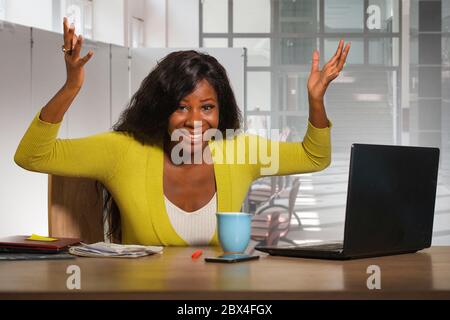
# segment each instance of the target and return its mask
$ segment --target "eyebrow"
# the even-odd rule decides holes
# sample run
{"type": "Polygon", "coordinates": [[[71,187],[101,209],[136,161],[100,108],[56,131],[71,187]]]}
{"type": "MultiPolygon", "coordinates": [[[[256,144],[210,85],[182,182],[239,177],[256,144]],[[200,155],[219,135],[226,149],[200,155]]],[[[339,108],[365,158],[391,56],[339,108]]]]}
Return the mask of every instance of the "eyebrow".
{"type": "MultiPolygon", "coordinates": [[[[199,101],[202,102],[211,101],[215,101],[215,99],[211,97],[207,98],[199,101]]],[[[182,99],[182,101],[188,101],[186,99],[182,99]]]]}

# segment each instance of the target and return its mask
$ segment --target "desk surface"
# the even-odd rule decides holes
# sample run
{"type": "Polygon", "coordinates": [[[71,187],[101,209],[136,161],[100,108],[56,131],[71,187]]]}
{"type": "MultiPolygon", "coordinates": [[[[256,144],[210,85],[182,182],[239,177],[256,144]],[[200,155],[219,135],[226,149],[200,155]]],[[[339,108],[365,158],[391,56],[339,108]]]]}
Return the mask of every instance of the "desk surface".
{"type": "Polygon", "coordinates": [[[0,262],[0,299],[159,299],[356,299],[382,299],[399,298],[450,299],[450,247],[435,247],[412,254],[346,261],[333,261],[267,256],[263,253],[260,260],[233,264],[204,263],[203,257],[220,254],[215,248],[204,248],[204,255],[195,261],[190,258],[195,248],[165,248],[164,254],[135,259],[91,258],[79,258],[75,260],[49,261],[20,261],[0,262]],[[81,290],[67,290],[66,283],[70,275],[65,272],[70,265],[78,265],[81,270],[81,290]],[[369,275],[366,268],[371,265],[378,265],[381,269],[381,290],[369,290],[366,283],[369,275]]]}

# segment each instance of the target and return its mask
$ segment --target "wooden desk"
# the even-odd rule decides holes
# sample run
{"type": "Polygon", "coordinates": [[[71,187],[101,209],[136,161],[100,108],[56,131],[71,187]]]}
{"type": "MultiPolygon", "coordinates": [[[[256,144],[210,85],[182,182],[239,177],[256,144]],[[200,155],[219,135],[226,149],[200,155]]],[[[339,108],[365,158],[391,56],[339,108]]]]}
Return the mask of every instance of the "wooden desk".
{"type": "Polygon", "coordinates": [[[136,259],[117,259],[77,258],[77,260],[0,262],[0,299],[171,299],[378,299],[403,298],[450,299],[450,247],[435,247],[412,254],[340,262],[332,261],[263,256],[260,260],[233,264],[204,263],[203,257],[220,253],[214,248],[205,248],[204,256],[193,261],[190,256],[195,248],[165,248],[164,254],[136,259]],[[81,290],[68,290],[66,286],[67,277],[66,270],[69,265],[78,265],[81,269],[81,290]],[[366,281],[369,276],[366,272],[369,265],[378,265],[381,269],[381,290],[367,290],[366,281]]]}

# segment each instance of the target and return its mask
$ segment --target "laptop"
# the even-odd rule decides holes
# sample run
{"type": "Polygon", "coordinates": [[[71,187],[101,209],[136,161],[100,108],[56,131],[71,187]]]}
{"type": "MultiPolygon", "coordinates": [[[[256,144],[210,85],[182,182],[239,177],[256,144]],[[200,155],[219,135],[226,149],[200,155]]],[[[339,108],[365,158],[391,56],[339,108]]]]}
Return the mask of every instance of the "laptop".
{"type": "Polygon", "coordinates": [[[358,144],[353,144],[351,148],[350,166],[347,195],[344,237],[343,242],[327,242],[312,244],[269,246],[257,245],[255,249],[272,255],[308,258],[331,259],[339,260],[411,253],[431,246],[435,204],[439,159],[439,148],[358,144]]]}

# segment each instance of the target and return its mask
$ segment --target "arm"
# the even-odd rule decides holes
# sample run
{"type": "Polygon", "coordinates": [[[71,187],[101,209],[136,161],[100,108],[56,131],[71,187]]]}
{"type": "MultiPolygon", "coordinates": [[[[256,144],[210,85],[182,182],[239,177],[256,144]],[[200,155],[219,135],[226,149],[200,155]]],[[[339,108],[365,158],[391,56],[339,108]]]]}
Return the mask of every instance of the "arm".
{"type": "Polygon", "coordinates": [[[82,58],[80,56],[83,40],[81,36],[77,37],[74,28],[68,26],[67,19],[64,19],[64,45],[66,49],[65,58],[67,73],[67,79],[65,84],[58,92],[35,117],[18,146],[14,159],[18,165],[28,170],[45,173],[69,176],[94,178],[103,181],[111,176],[113,167],[118,161],[119,154],[123,154],[123,135],[118,133],[105,133],[82,139],[64,140],[56,139],[63,117],[81,89],[84,79],[84,66],[92,56],[92,51],[82,58]]]}
{"type": "Polygon", "coordinates": [[[56,139],[61,123],[54,124],[41,120],[38,112],[21,141],[14,156],[14,161],[21,167],[29,171],[73,177],[80,177],[91,178],[99,181],[104,182],[112,178],[116,168],[125,155],[132,138],[127,138],[125,134],[116,132],[110,132],[102,133],[79,139],[56,139]]]}
{"type": "Polygon", "coordinates": [[[257,166],[256,179],[263,175],[284,175],[320,171],[329,166],[331,162],[331,141],[330,136],[331,122],[328,120],[324,104],[324,95],[330,83],[338,76],[344,65],[351,45],[347,44],[344,49],[344,43],[342,39],[335,54],[330,61],[326,63],[322,70],[319,69],[319,52],[314,50],[311,71],[308,81],[309,115],[308,127],[303,142],[278,142],[266,141],[272,160],[272,170],[262,170],[262,166],[257,166]]]}
{"type": "MultiPolygon", "coordinates": [[[[284,175],[305,173],[321,171],[330,165],[331,161],[331,146],[330,139],[331,123],[326,128],[317,128],[309,120],[307,130],[302,142],[281,142],[274,140],[269,140],[259,136],[254,140],[258,143],[249,143],[249,152],[258,155],[258,161],[257,165],[252,167],[254,180],[263,176],[284,175]]],[[[250,135],[247,139],[251,140],[250,135]]]]}
{"type": "Polygon", "coordinates": [[[344,43],[343,39],[339,43],[336,53],[324,66],[322,70],[319,69],[319,52],[315,49],[313,56],[311,70],[308,81],[309,118],[309,122],[318,128],[323,128],[327,127],[329,122],[327,118],[324,103],[324,96],[329,85],[334,79],[338,77],[344,66],[350,47],[350,42],[343,49],[344,43]]]}
{"type": "Polygon", "coordinates": [[[82,35],[76,36],[74,26],[68,26],[67,18],[64,18],[63,29],[64,27],[64,47],[66,51],[64,55],[66,67],[67,77],[66,83],[64,85],[58,92],[47,104],[42,110],[40,117],[40,119],[46,122],[56,124],[62,122],[64,116],[67,111],[79,92],[83,84],[85,75],[84,68],[85,64],[92,58],[94,52],[90,51],[81,59],[80,55],[83,43],[82,35]]]}

